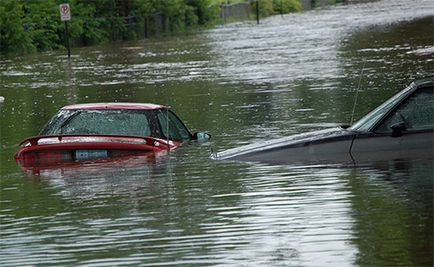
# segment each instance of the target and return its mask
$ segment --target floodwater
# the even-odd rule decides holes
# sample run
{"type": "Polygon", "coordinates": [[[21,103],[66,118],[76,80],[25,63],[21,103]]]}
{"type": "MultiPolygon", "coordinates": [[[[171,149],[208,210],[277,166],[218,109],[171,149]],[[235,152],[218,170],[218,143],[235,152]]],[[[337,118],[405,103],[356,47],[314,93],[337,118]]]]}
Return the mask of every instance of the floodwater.
{"type": "Polygon", "coordinates": [[[185,35],[73,49],[70,63],[62,51],[25,56],[0,58],[0,95],[6,98],[0,106],[1,127],[0,138],[0,261],[2,266],[57,266],[61,265],[104,266],[209,266],[433,266],[433,159],[376,162],[362,167],[329,166],[320,168],[269,165],[239,162],[212,161],[209,156],[212,152],[272,138],[319,129],[350,121],[356,89],[359,95],[354,118],[359,118],[416,78],[432,75],[434,67],[433,16],[433,1],[401,0],[337,6],[295,14],[266,18],[258,25],[254,22],[235,23],[185,35]],[[22,171],[14,162],[13,155],[21,139],[34,135],[60,107],[70,103],[127,101],[169,104],[193,131],[206,130],[213,134],[212,142],[185,146],[151,162],[139,157],[112,163],[90,163],[77,168],[60,167],[34,174],[22,171]]]}

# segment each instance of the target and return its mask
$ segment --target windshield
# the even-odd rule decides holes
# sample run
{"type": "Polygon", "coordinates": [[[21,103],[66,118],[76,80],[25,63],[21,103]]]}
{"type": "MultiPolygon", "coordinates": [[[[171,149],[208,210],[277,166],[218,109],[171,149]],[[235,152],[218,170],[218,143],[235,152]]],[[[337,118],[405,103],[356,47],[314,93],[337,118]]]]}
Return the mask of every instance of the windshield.
{"type": "Polygon", "coordinates": [[[403,95],[405,95],[408,91],[412,89],[412,87],[410,86],[408,87],[392,97],[372,111],[366,115],[352,126],[349,129],[360,131],[367,131],[372,130],[372,129],[380,119],[388,113],[397,103],[401,101],[403,95]]]}
{"type": "Polygon", "coordinates": [[[117,135],[156,136],[155,126],[155,122],[152,121],[152,111],[148,110],[60,110],[41,132],[40,135],[61,134],[104,134],[117,135]]]}

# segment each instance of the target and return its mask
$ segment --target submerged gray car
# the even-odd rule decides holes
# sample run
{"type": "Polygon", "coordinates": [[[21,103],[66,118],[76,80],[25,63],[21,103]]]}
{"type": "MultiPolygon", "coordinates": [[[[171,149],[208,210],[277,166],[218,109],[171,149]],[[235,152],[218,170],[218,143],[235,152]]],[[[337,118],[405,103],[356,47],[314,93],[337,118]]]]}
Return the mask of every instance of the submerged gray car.
{"type": "Polygon", "coordinates": [[[329,163],[360,164],[373,161],[424,158],[433,158],[433,115],[434,111],[433,90],[434,78],[430,78],[416,81],[395,95],[350,127],[340,127],[301,134],[227,150],[213,155],[213,159],[224,159],[262,162],[274,164],[320,164],[329,163]]]}

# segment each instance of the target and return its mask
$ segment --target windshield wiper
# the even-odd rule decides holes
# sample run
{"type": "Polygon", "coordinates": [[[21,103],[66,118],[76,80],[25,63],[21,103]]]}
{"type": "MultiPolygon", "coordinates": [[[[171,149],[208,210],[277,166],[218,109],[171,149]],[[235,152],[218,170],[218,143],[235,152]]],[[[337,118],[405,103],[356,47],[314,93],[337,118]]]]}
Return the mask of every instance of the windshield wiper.
{"type": "Polygon", "coordinates": [[[60,133],[63,134],[63,129],[66,125],[67,124],[74,118],[79,114],[82,112],[80,111],[76,111],[76,112],[70,115],[60,126],[60,133]]]}

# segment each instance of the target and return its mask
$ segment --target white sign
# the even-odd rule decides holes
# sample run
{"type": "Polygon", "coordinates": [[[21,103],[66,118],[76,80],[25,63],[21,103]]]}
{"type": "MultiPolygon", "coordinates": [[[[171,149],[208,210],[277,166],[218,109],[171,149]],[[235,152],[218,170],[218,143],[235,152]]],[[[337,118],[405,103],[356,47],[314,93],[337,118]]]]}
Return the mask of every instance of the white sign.
{"type": "Polygon", "coordinates": [[[66,4],[61,4],[59,5],[59,9],[60,13],[61,21],[70,21],[71,19],[70,8],[69,4],[65,3],[66,4]]]}

